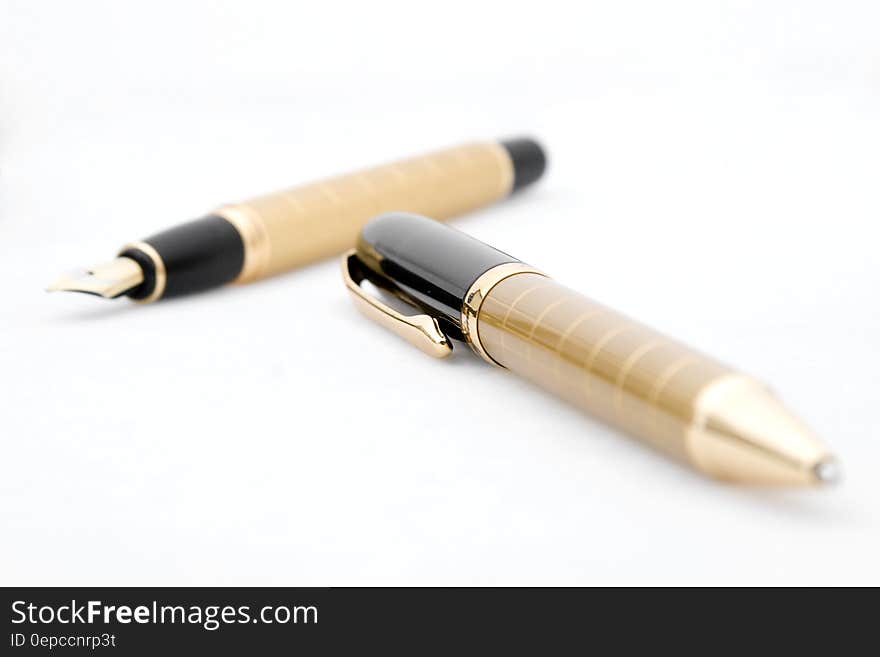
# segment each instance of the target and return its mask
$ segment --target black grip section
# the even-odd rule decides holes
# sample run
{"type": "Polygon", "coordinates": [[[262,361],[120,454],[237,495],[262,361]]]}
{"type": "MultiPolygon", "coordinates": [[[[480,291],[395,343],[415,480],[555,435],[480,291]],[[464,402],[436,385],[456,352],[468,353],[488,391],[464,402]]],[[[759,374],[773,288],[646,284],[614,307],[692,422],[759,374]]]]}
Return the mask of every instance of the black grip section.
{"type": "MultiPolygon", "coordinates": [[[[198,292],[230,282],[240,273],[244,262],[244,244],[238,231],[230,222],[219,216],[213,215],[182,224],[152,236],[144,240],[158,252],[164,264],[166,280],[163,298],[198,292]]],[[[122,254],[133,258],[144,268],[144,259],[148,260],[151,276],[145,266],[145,282],[128,293],[134,299],[147,297],[152,291],[155,284],[155,270],[149,257],[135,249],[122,254]]]]}
{"type": "Polygon", "coordinates": [[[373,275],[367,275],[373,282],[394,289],[411,302],[425,309],[442,321],[452,337],[461,339],[461,312],[466,293],[481,274],[500,264],[520,261],[449,226],[421,216],[402,213],[392,213],[378,217],[365,226],[358,239],[357,256],[373,275]]]}
{"type": "Polygon", "coordinates": [[[514,169],[514,182],[512,191],[517,191],[539,180],[546,170],[547,162],[545,151],[537,141],[529,138],[516,138],[501,141],[501,145],[506,149],[512,161],[514,169]]]}

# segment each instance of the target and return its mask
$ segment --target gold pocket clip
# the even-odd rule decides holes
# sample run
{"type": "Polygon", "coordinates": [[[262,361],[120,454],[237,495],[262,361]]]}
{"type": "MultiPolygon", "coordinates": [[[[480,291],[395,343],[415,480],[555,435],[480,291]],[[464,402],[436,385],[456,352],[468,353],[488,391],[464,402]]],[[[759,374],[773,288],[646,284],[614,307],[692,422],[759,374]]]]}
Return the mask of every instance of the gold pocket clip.
{"type": "MultiPolygon", "coordinates": [[[[360,285],[366,277],[362,264],[356,254],[356,250],[352,249],[342,257],[342,270],[344,282],[357,307],[365,316],[398,335],[425,353],[436,358],[446,358],[454,351],[451,341],[441,329],[437,319],[426,314],[405,315],[390,307],[377,298],[366,293],[360,285]]],[[[390,294],[394,294],[393,290],[387,289],[390,294]]]]}

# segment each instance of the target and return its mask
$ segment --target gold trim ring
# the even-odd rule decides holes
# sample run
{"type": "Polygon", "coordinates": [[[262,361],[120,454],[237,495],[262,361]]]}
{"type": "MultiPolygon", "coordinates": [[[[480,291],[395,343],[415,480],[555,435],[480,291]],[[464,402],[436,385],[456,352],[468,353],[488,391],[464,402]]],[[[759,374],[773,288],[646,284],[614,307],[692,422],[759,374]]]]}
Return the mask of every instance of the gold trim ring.
{"type": "Polygon", "coordinates": [[[260,216],[242,204],[224,206],[216,210],[213,214],[227,220],[240,234],[244,247],[244,261],[241,271],[235,279],[235,283],[243,283],[255,280],[264,276],[270,259],[270,245],[268,233],[265,224],[260,216]]]}
{"type": "Polygon", "coordinates": [[[500,282],[514,275],[526,273],[547,276],[544,273],[524,263],[517,262],[499,264],[480,275],[467,291],[462,308],[461,319],[462,332],[467,342],[478,355],[491,364],[504,367],[489,355],[480,343],[478,328],[478,319],[481,306],[490,291],[500,282]]]}
{"type": "Polygon", "coordinates": [[[137,250],[149,257],[153,264],[155,281],[153,289],[150,294],[142,299],[131,299],[137,303],[150,303],[156,301],[163,295],[166,285],[167,275],[164,262],[156,249],[149,244],[143,241],[139,241],[126,244],[120,251],[120,254],[128,250],[137,250]]]}

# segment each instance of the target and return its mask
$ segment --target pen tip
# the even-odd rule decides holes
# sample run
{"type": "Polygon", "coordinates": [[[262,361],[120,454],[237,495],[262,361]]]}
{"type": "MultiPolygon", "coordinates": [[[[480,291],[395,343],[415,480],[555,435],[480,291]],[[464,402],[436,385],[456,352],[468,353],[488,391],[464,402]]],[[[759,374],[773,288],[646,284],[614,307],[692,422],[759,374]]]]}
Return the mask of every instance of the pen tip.
{"type": "Polygon", "coordinates": [[[821,460],[814,466],[813,471],[815,476],[819,483],[827,485],[839,484],[842,479],[842,469],[837,459],[829,456],[821,460]]]}
{"type": "Polygon", "coordinates": [[[110,262],[62,276],[47,287],[47,291],[71,291],[91,294],[108,298],[115,298],[134,288],[143,282],[144,278],[143,271],[138,263],[129,258],[120,257],[110,262]]]}

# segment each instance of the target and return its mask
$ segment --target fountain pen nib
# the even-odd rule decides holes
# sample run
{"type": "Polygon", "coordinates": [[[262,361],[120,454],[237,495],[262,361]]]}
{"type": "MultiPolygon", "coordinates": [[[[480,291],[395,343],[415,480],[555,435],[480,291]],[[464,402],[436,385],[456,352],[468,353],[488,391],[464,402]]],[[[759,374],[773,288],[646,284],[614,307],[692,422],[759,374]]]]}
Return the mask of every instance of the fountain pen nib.
{"type": "Polygon", "coordinates": [[[144,279],[143,271],[138,263],[128,257],[119,257],[111,261],[83,270],[64,275],[47,288],[47,291],[70,291],[79,292],[101,296],[105,298],[115,298],[136,287],[142,283],[144,279]]]}

